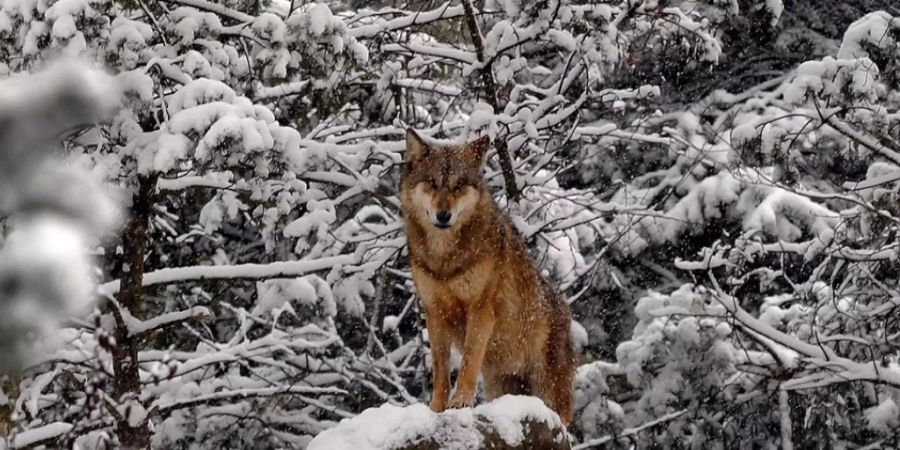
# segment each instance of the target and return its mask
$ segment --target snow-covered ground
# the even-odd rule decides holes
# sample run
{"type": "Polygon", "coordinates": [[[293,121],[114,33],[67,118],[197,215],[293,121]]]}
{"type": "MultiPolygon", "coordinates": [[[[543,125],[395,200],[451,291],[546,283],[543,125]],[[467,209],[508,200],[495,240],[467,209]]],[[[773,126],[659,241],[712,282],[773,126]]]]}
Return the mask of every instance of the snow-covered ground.
{"type": "Polygon", "coordinates": [[[505,444],[509,448],[529,448],[528,438],[539,423],[550,431],[551,442],[530,442],[543,448],[567,448],[568,438],[558,416],[536,397],[520,396],[503,396],[489,403],[470,408],[434,413],[424,404],[401,406],[386,404],[380,407],[368,409],[352,419],[346,419],[334,427],[318,435],[308,446],[307,450],[385,450],[414,448],[418,445],[436,445],[440,448],[456,450],[486,448],[486,439],[490,439],[495,449],[505,444]],[[559,447],[550,447],[557,442],[559,447]]]}

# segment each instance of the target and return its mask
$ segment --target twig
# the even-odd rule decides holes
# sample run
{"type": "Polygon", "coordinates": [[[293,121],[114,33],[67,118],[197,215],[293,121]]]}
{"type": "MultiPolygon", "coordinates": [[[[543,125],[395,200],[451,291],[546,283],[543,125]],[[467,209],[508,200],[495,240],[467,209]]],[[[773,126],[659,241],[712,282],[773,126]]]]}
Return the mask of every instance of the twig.
{"type": "Polygon", "coordinates": [[[159,34],[161,40],[164,45],[168,45],[167,38],[166,40],[165,34],[156,17],[154,16],[145,3],[144,0],[138,0],[139,4],[154,26],[159,34]]]}

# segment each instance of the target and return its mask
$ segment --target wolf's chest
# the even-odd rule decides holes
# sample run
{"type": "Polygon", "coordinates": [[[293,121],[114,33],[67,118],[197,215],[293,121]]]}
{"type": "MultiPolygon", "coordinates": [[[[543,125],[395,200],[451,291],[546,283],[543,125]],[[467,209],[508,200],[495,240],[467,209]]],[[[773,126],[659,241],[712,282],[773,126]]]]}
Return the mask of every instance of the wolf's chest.
{"type": "Polygon", "coordinates": [[[413,265],[412,272],[417,288],[422,299],[427,304],[437,302],[445,303],[449,302],[460,303],[464,307],[482,300],[485,292],[491,283],[495,281],[495,262],[487,257],[451,277],[443,279],[423,268],[413,265]]]}

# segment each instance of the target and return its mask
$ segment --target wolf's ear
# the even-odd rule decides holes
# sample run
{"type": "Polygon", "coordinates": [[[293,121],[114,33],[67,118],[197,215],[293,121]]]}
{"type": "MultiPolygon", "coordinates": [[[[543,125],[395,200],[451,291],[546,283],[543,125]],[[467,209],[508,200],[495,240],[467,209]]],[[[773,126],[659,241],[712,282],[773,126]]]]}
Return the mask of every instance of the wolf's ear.
{"type": "Polygon", "coordinates": [[[411,128],[406,129],[406,164],[416,161],[426,156],[428,149],[427,145],[417,133],[411,128]]]}
{"type": "Polygon", "coordinates": [[[483,165],[486,163],[488,151],[490,147],[490,136],[484,135],[473,141],[467,145],[468,149],[473,152],[476,160],[479,164],[483,165]]]}

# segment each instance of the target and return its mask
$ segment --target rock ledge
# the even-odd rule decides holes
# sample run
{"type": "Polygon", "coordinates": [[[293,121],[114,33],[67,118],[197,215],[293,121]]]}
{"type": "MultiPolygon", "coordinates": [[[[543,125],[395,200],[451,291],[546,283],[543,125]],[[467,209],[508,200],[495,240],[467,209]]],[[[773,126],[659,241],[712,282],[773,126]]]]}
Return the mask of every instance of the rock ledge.
{"type": "Polygon", "coordinates": [[[470,408],[434,413],[426,405],[417,404],[404,407],[388,405],[368,409],[355,418],[342,420],[339,425],[320,434],[309,444],[308,450],[470,450],[482,449],[503,450],[567,450],[571,448],[566,430],[555,413],[544,405],[539,398],[526,396],[504,396],[489,403],[470,408]]]}

